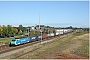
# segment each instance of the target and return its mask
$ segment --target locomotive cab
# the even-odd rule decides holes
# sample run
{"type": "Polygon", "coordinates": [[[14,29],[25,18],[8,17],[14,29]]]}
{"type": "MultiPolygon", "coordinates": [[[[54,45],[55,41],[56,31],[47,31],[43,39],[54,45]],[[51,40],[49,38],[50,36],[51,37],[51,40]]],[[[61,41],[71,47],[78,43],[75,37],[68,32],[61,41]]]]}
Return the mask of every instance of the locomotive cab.
{"type": "Polygon", "coordinates": [[[18,38],[13,38],[11,42],[10,43],[11,47],[12,45],[16,45],[20,44],[20,39],[18,38]]]}

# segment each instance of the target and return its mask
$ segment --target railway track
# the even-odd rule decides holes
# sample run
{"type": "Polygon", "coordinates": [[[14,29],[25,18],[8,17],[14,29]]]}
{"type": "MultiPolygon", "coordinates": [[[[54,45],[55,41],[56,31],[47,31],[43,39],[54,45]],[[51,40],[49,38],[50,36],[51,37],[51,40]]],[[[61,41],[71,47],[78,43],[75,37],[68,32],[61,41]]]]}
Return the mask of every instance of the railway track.
{"type": "MultiPolygon", "coordinates": [[[[0,54],[11,51],[18,49],[23,48],[27,46],[34,45],[32,44],[40,43],[42,41],[40,40],[38,41],[36,41],[28,43],[21,45],[10,47],[9,48],[9,44],[6,45],[7,47],[0,50],[0,54]]],[[[56,37],[50,37],[52,38],[43,39],[42,42],[48,40],[50,40],[56,37]]],[[[3,47],[5,47],[4,45],[3,47]]]]}
{"type": "MultiPolygon", "coordinates": [[[[27,44],[20,45],[13,47],[9,47],[9,44],[6,45],[7,47],[0,50],[0,54],[4,53],[18,49],[23,48],[27,46],[34,45],[32,44],[40,43],[41,41],[40,39],[39,41],[35,41],[30,43],[25,43],[27,44]]],[[[54,38],[58,38],[59,36],[54,36],[55,37],[46,38],[48,39],[43,39],[42,42],[47,40],[50,40],[54,38]]],[[[64,35],[59,35],[62,36],[64,35]]],[[[66,34],[65,33],[65,35],[66,35],[66,34]]]]}

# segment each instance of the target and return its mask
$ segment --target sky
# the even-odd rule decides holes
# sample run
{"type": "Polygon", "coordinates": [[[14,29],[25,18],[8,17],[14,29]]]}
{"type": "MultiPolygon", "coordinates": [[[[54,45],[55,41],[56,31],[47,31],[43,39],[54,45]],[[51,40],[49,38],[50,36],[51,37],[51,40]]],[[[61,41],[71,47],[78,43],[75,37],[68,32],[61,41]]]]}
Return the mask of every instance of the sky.
{"type": "Polygon", "coordinates": [[[34,26],[39,23],[39,12],[40,14],[40,24],[42,25],[58,27],[66,27],[70,26],[77,27],[88,27],[89,25],[89,2],[87,1],[0,1],[0,25],[6,25],[19,26],[21,24],[24,26],[34,26]]]}

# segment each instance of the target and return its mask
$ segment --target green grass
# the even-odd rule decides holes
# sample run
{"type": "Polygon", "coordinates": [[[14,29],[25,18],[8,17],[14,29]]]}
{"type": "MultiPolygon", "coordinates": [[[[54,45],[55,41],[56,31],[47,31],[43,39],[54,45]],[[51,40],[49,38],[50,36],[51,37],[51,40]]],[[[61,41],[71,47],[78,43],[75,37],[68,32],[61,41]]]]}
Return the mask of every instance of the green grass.
{"type": "Polygon", "coordinates": [[[0,43],[5,44],[11,43],[9,42],[13,39],[11,38],[2,38],[4,39],[0,39],[0,43]]]}
{"type": "MultiPolygon", "coordinates": [[[[0,38],[0,43],[5,44],[11,43],[9,42],[13,39],[11,38],[0,38]]],[[[25,37],[19,36],[17,37],[19,38],[23,38],[25,37]]]]}

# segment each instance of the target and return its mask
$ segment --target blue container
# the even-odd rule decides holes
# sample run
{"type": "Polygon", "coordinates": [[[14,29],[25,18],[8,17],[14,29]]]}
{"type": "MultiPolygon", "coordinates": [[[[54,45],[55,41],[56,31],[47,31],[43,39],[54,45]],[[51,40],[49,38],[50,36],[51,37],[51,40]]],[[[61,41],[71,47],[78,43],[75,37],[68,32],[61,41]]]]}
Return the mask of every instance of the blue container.
{"type": "Polygon", "coordinates": [[[20,41],[21,39],[21,44],[29,42],[29,38],[21,38],[20,41]]]}
{"type": "Polygon", "coordinates": [[[30,41],[34,41],[37,40],[37,36],[31,36],[29,37],[30,41]]]}
{"type": "Polygon", "coordinates": [[[41,37],[43,36],[39,35],[37,36],[37,40],[41,40],[41,37]]]}

